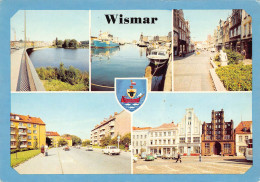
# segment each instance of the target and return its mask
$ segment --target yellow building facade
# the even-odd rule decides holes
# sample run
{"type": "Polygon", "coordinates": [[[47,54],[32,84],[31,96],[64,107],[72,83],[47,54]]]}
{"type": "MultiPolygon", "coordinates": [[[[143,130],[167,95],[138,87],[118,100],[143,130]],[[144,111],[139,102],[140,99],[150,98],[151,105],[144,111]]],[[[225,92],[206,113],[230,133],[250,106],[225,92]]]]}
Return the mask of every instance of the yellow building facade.
{"type": "Polygon", "coordinates": [[[21,149],[26,148],[40,148],[41,146],[46,144],[46,126],[45,124],[40,118],[22,115],[10,113],[10,137],[11,139],[10,144],[10,148],[13,149],[17,149],[18,143],[20,140],[20,147],[21,149]]]}
{"type": "Polygon", "coordinates": [[[46,137],[50,138],[51,142],[51,146],[54,147],[59,147],[58,143],[61,137],[60,136],[57,132],[50,131],[46,131],[46,137]]]}

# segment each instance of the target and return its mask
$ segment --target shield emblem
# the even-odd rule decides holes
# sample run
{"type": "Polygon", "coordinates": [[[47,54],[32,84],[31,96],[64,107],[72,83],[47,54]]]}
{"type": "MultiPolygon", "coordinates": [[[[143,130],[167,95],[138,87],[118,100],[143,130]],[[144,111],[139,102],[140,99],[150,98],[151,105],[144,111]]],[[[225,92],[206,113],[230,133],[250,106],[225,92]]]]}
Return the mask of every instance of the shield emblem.
{"type": "Polygon", "coordinates": [[[115,78],[115,86],[116,92],[115,92],[117,100],[122,107],[126,110],[132,112],[136,111],[138,109],[142,106],[145,101],[147,97],[147,79],[145,78],[115,78]]]}

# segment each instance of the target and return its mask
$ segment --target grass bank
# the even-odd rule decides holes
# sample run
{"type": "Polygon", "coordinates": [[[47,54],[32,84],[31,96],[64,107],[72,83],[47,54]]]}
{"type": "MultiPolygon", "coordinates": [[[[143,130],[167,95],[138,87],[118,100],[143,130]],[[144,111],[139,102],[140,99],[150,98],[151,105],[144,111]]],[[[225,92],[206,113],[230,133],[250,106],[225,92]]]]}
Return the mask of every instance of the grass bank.
{"type": "Polygon", "coordinates": [[[37,155],[40,153],[40,150],[27,150],[29,151],[24,151],[11,154],[11,167],[14,167],[24,162],[37,155]],[[16,157],[17,154],[17,159],[16,157]]]}

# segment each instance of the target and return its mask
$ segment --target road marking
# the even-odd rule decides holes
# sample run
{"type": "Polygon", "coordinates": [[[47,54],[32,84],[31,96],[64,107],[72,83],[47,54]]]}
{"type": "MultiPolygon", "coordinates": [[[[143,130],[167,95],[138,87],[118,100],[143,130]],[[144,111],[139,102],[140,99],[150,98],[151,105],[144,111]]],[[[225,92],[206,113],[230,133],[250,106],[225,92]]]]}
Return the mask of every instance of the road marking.
{"type": "Polygon", "coordinates": [[[148,169],[147,165],[140,165],[142,166],[138,166],[135,168],[142,170],[154,170],[149,168],[148,169]]]}
{"type": "Polygon", "coordinates": [[[64,174],[64,173],[61,161],[59,151],[56,149],[58,153],[59,161],[61,168],[62,174],[64,174]]]}

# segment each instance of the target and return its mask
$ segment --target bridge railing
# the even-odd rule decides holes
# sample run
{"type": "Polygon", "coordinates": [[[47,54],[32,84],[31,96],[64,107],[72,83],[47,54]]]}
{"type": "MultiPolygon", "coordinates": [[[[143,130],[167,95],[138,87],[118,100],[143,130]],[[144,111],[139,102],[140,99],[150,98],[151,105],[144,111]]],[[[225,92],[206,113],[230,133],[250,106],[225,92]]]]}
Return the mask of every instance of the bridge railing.
{"type": "Polygon", "coordinates": [[[45,89],[36,71],[34,66],[31,61],[29,56],[28,55],[26,50],[24,51],[25,57],[26,65],[28,76],[29,83],[30,87],[30,91],[45,91],[45,89]]]}

